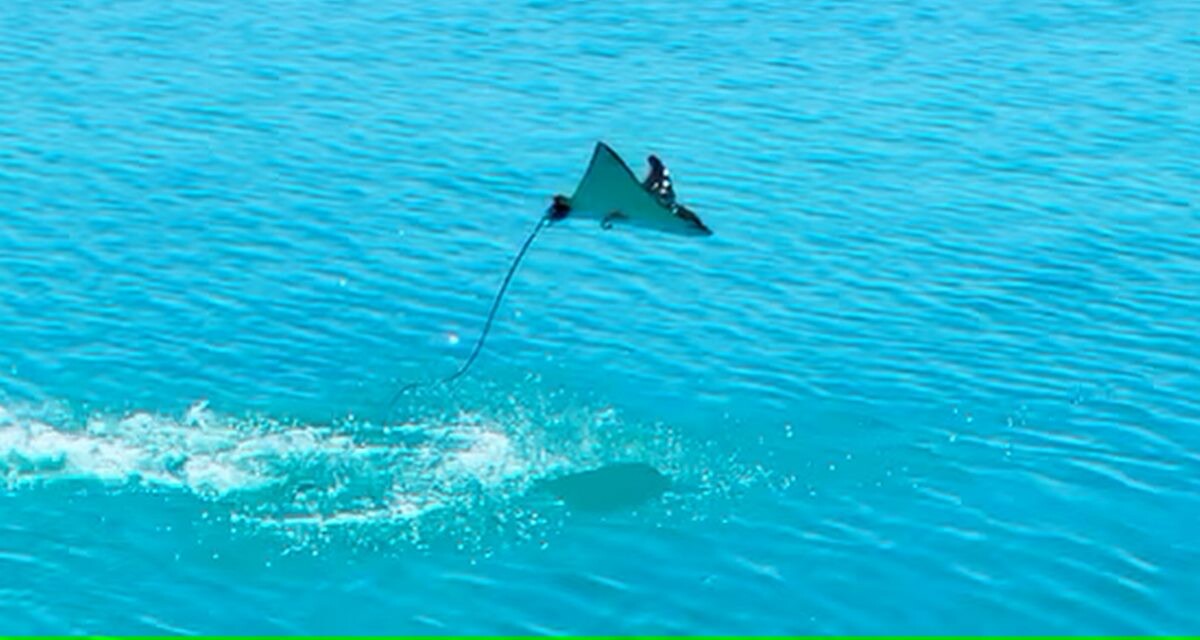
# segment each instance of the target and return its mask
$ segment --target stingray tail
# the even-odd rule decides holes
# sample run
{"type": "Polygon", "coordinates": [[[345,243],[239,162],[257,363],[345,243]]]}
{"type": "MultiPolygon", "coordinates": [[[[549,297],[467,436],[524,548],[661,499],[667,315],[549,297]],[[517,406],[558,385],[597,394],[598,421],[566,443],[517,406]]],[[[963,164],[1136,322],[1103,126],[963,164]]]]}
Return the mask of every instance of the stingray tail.
{"type": "Polygon", "coordinates": [[[413,389],[438,384],[448,384],[466,374],[479,355],[489,334],[502,300],[521,262],[536,238],[545,227],[561,218],[556,217],[552,209],[543,216],[528,236],[515,257],[503,281],[495,295],[481,333],[468,357],[454,373],[439,380],[413,382],[402,387],[392,396],[388,408],[389,419],[399,399],[413,389]]]}

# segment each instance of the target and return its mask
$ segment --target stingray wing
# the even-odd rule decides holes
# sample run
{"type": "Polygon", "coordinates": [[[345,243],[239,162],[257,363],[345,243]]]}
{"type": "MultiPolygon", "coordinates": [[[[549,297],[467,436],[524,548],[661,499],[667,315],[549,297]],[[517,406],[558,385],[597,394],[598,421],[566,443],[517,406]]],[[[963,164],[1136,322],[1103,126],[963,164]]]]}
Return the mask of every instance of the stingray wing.
{"type": "Polygon", "coordinates": [[[653,154],[648,157],[649,170],[647,176],[642,183],[643,187],[652,194],[662,203],[668,206],[674,206],[676,199],[669,171],[659,158],[653,154]]]}
{"type": "Polygon", "coordinates": [[[683,216],[678,214],[679,207],[656,196],[633,173],[621,158],[605,143],[599,142],[596,146],[589,166],[570,201],[572,217],[599,219],[607,223],[628,225],[685,235],[707,235],[712,234],[694,214],[683,216]]]}

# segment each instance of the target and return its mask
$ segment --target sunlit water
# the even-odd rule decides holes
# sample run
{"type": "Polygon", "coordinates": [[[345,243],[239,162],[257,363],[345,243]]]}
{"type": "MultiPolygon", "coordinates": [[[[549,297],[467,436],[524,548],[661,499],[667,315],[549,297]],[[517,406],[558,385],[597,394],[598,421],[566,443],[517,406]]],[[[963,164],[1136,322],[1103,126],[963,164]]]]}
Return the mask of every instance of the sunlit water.
{"type": "Polygon", "coordinates": [[[0,632],[780,633],[1197,632],[1200,595],[1200,221],[1197,214],[1196,11],[1186,3],[661,3],[12,2],[0,10],[0,632]],[[651,151],[669,162],[680,197],[717,232],[711,239],[675,238],[566,221],[542,235],[516,279],[482,359],[463,384],[405,394],[389,417],[386,403],[402,383],[450,373],[468,353],[507,262],[554,193],[569,191],[601,138],[639,169],[651,151]]]}

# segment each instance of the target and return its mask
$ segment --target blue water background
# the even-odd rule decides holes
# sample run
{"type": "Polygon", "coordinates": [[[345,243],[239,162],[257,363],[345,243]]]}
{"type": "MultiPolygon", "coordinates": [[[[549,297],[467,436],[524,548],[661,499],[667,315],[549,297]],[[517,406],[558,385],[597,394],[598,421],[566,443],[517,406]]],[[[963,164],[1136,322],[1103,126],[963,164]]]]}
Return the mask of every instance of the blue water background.
{"type": "Polygon", "coordinates": [[[10,633],[310,632],[477,633],[1175,633],[1200,631],[1200,220],[1197,213],[1196,8],[1189,2],[515,2],[5,1],[0,19],[0,631],[10,633]],[[389,423],[382,407],[400,382],[450,372],[466,354],[509,259],[553,194],[571,190],[598,139],[608,141],[639,170],[651,151],[669,162],[681,198],[717,232],[711,239],[676,238],[567,221],[542,235],[513,285],[487,349],[464,385],[406,395],[389,423]],[[671,477],[675,489],[650,503],[606,513],[586,513],[534,495],[537,481],[618,462],[646,462],[671,477]]]}

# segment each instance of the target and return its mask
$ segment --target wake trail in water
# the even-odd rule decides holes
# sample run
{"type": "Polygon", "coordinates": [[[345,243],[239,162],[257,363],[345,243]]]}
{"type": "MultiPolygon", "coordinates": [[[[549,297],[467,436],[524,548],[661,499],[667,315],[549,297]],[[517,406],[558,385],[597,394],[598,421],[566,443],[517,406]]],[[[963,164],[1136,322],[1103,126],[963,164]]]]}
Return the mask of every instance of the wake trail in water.
{"type": "MultiPolygon", "coordinates": [[[[94,414],[79,422],[45,408],[0,405],[0,479],[12,493],[63,482],[98,484],[112,491],[181,492],[229,507],[232,520],[261,529],[297,535],[342,527],[379,528],[380,537],[395,537],[397,525],[414,538],[458,528],[480,529],[481,523],[504,521],[509,528],[537,525],[538,515],[529,506],[530,489],[542,480],[617,462],[642,462],[690,485],[704,485],[708,494],[728,492],[710,471],[723,465],[702,447],[689,447],[669,428],[626,424],[613,409],[581,407],[555,411],[520,407],[510,412],[465,412],[385,426],[352,422],[330,425],[285,423],[264,418],[223,416],[198,402],[179,417],[139,411],[121,415],[94,414]]],[[[725,477],[744,484],[756,475],[727,460],[725,477]]]]}

